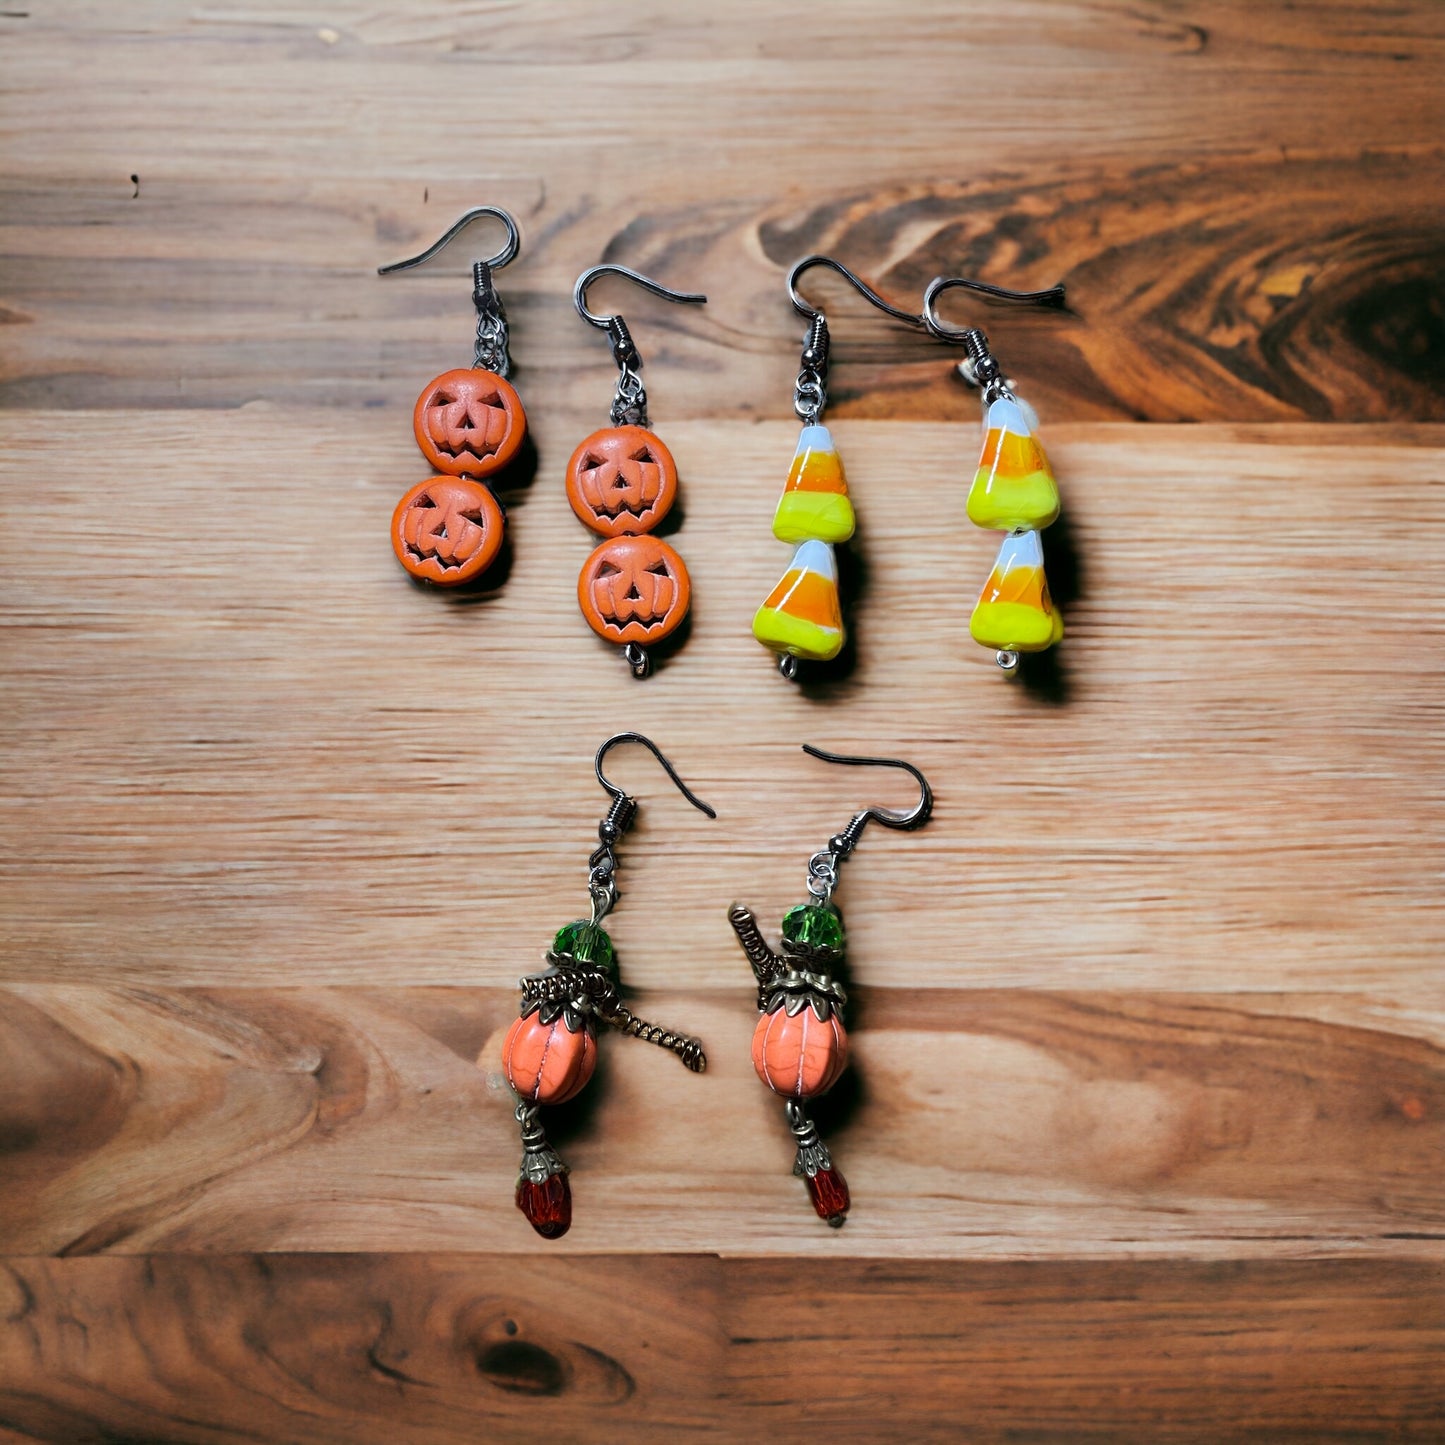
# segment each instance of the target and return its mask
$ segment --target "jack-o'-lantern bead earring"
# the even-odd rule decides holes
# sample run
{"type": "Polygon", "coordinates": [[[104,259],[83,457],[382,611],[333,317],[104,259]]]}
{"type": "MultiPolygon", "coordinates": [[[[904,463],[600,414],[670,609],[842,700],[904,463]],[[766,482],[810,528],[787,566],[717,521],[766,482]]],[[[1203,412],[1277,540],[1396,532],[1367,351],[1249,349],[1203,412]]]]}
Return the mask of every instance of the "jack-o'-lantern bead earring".
{"type": "Polygon", "coordinates": [[[481,205],[466,211],[440,239],[419,255],[378,268],[380,276],[416,267],[432,259],[472,221],[484,215],[501,220],[508,235],[503,248],[489,259],[473,262],[473,303],[478,317],[472,367],[448,370],[427,383],[412,413],[415,437],[425,459],[437,474],[411,488],[400,500],[392,517],[391,542],[400,564],[415,579],[447,588],[473,582],[495,562],[504,540],[504,513],[488,482],[516,457],[526,434],[526,419],[518,394],[507,379],[511,371],[508,323],[493,275],[516,257],[521,242],[515,221],[504,209],[481,205]]]}
{"type": "Polygon", "coordinates": [[[1063,639],[1064,623],[1048,591],[1040,533],[1057,519],[1060,509],[1059,494],[1049,461],[1033,433],[1037,423],[1031,409],[1016,396],[989,349],[984,331],[975,327],[955,329],[942,324],[937,315],[937,301],[946,292],[959,287],[1005,301],[1044,305],[1063,305],[1065,294],[1063,285],[1032,293],[1016,292],[961,277],[937,277],[924,292],[923,315],[931,335],[966,349],[958,371],[982,393],[984,436],[981,456],[967,497],[966,512],[976,526],[1006,532],[995,564],[970,617],[970,632],[975,641],[994,650],[997,664],[1006,674],[1017,671],[1021,653],[1045,651],[1063,639]]]}
{"type": "Polygon", "coordinates": [[[572,1203],[566,1167],[548,1143],[539,1116],[539,1106],[562,1104],[580,1092],[592,1076],[596,1061],[596,1027],[600,1023],[672,1051],[693,1072],[703,1072],[706,1061],[700,1042],[638,1019],[618,996],[619,978],[612,941],[601,924],[618,902],[616,846],[637,813],[637,801],[605,776],[602,763],[610,749],[622,743],[637,743],[650,750],[689,803],[712,819],[717,813],[688,789],[667,759],[649,738],[634,732],[622,732],[606,740],[597,751],[594,772],[613,802],[598,827],[599,845],[588,858],[591,916],[567,924],[555,935],[544,972],[521,979],[522,1010],[503,1043],[503,1067],[509,1083],[520,1099],[515,1111],[524,1152],[514,1201],[534,1228],[544,1238],[559,1238],[571,1227],[572,1203]]]}
{"type": "Polygon", "coordinates": [[[814,254],[799,260],[788,273],[787,290],[794,309],[808,321],[795,388],[794,411],[803,426],[772,524],[773,536],[795,547],[787,571],[753,617],[752,630],[757,640],[777,654],[779,671],[787,679],[796,679],[800,660],[830,661],[843,649],[846,635],[839,594],[835,546],[852,538],[856,523],[842,462],[822,418],[826,403],[830,340],[827,316],[801,298],[796,285],[806,269],[825,265],[843,276],[871,305],[913,328],[923,329],[923,319],[889,303],[851,271],[831,257],[814,254]]]}
{"type": "Polygon", "coordinates": [[[610,413],[611,425],[587,436],[574,450],[567,467],[566,492],[577,518],[604,539],[584,561],[577,583],[578,604],[588,625],[603,640],[621,647],[635,678],[647,677],[652,665],[647,648],[671,635],[686,618],[692,590],[688,570],[676,550],[650,533],[671,510],[678,492],[677,467],[669,450],[649,428],[646,393],[639,374],[643,363],[622,315],[597,315],[586,307],[587,288],[602,275],[618,275],[671,302],[705,304],[704,294],[675,292],[627,267],[602,263],[583,272],[574,286],[574,305],[585,322],[607,333],[619,372],[610,413]]]}
{"type": "Polygon", "coordinates": [[[833,977],[844,960],[845,934],[842,920],[832,901],[841,863],[851,855],[865,826],[872,820],[893,829],[916,829],[928,821],[933,805],[932,790],[920,769],[903,760],[839,755],[805,744],[804,751],[825,761],[844,765],[897,767],[911,774],[920,786],[920,801],[907,813],[871,807],[855,814],[846,827],[808,860],[807,900],[789,909],[782,919],[782,956],[775,953],[762,936],[751,910],[737,903],[729,909],[729,918],[755,975],[760,1018],[753,1037],[752,1060],[761,1082],[785,1098],[785,1119],[797,1145],[793,1173],[804,1179],[816,1213],[832,1227],[842,1227],[850,1205],[849,1191],[806,1108],[806,1100],[826,1093],[843,1073],[847,1062],[847,1038],[841,1018],[847,995],[833,977]]]}

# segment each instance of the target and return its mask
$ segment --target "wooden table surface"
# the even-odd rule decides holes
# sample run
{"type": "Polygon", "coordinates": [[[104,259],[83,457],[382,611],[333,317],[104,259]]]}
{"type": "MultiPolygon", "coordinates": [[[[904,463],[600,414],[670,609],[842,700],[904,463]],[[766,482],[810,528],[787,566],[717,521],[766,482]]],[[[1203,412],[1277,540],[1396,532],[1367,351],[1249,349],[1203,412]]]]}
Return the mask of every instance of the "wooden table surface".
{"type": "Polygon", "coordinates": [[[0,1439],[109,1442],[597,1440],[1360,1441],[1445,1438],[1445,570],[1444,12],[1435,4],[760,3],[204,5],[35,0],[0,12],[4,844],[0,1040],[0,1439]],[[860,516],[854,664],[807,688],[782,683],[746,625],[787,558],[767,524],[796,436],[789,402],[802,328],[781,289],[790,262],[826,249],[904,300],[945,270],[1022,288],[1067,283],[1066,313],[967,306],[1040,416],[1066,507],[1047,541],[1070,632],[1053,665],[1006,682],[965,629],[993,545],[962,512],[978,412],[946,349],[871,313],[834,278],[809,278],[834,323],[831,411],[860,516]],[[702,1036],[711,1062],[698,1078],[656,1049],[609,1037],[595,1084],[553,1131],[574,1170],[575,1227],[545,1245],[510,1203],[519,1145],[496,1061],[521,975],[585,903],[585,867],[603,805],[591,753],[624,727],[652,734],[719,817],[691,813],[640,750],[611,759],[643,808],[625,844],[614,935],[638,1011],[702,1036]],[[425,380],[470,358],[469,237],[423,273],[374,276],[481,201],[515,211],[525,246],[500,279],[537,454],[534,478],[505,492],[514,554],[503,585],[466,600],[408,586],[386,543],[394,500],[423,475],[409,411],[425,380]],[[862,804],[906,802],[907,779],[826,767],[802,742],[914,759],[937,789],[936,817],[917,835],[868,831],[838,893],[849,920],[855,1067],[821,1111],[856,1207],[836,1234],[810,1216],[779,1115],[748,1063],[753,991],[725,909],[742,898],[769,927],[801,895],[806,858],[862,804]],[[574,442],[604,420],[614,372],[603,340],[571,311],[572,278],[604,258],[711,296],[685,311],[609,284],[594,299],[625,310],[646,360],[654,425],[678,456],[695,618],[686,645],[639,685],[577,617],[574,576],[588,546],[559,481],[574,442]]]}

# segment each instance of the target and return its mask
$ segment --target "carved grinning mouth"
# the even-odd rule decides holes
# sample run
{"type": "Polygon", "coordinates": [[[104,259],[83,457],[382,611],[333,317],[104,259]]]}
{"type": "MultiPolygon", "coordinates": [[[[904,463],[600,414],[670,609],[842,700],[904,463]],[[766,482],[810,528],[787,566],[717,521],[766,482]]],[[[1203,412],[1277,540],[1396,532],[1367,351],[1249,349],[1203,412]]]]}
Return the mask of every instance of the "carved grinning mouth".
{"type": "Polygon", "coordinates": [[[498,393],[473,397],[471,402],[439,391],[426,409],[427,431],[438,452],[453,459],[468,456],[480,461],[493,457],[506,433],[507,412],[498,393]],[[495,430],[492,418],[496,415],[503,417],[503,425],[496,444],[488,440],[495,430]],[[473,421],[473,407],[481,410],[480,426],[473,421]]]}
{"type": "MultiPolygon", "coordinates": [[[[626,593],[620,599],[608,595],[608,604],[615,609],[611,616],[599,601],[598,608],[606,625],[620,630],[633,622],[651,631],[662,626],[667,622],[667,610],[660,616],[643,616],[635,607],[630,617],[620,618],[615,615],[615,610],[625,603],[641,604],[643,600],[636,580],[629,583],[626,593]]],[[[643,569],[646,573],[673,581],[675,597],[676,581],[665,561],[659,560],[643,569]]],[[[607,578],[622,575],[622,569],[605,560],[600,565],[593,580],[598,583],[607,578]]]]}
{"type": "Polygon", "coordinates": [[[641,473],[635,483],[624,475],[621,463],[616,463],[611,484],[604,487],[596,473],[609,464],[609,459],[590,452],[585,455],[579,469],[584,485],[584,493],[599,498],[599,509],[614,517],[625,513],[638,519],[654,508],[661,489],[660,479],[661,467],[646,446],[637,448],[627,459],[644,467],[653,466],[659,474],[659,481],[651,498],[645,495],[645,478],[641,473]],[[641,505],[633,505],[628,495],[636,490],[641,496],[641,505]]]}
{"type": "Polygon", "coordinates": [[[417,514],[439,510],[437,502],[429,497],[421,497],[410,507],[405,528],[405,545],[408,555],[419,562],[433,561],[443,568],[459,568],[475,556],[485,540],[486,516],[480,508],[452,507],[437,525],[431,525],[430,520],[417,514]],[[476,529],[475,543],[464,553],[452,550],[451,555],[443,555],[436,544],[450,541],[453,527],[460,534],[463,522],[471,523],[476,529]],[[423,541],[429,544],[427,549],[422,546],[423,541]]]}

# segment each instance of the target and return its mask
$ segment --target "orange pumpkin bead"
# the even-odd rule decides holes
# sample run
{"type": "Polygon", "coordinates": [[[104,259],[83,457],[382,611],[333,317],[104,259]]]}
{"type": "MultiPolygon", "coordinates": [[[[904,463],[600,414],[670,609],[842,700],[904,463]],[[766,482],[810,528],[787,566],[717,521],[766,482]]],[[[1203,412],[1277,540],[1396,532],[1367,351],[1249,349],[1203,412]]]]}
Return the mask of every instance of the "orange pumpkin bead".
{"type": "Polygon", "coordinates": [[[506,529],[500,505],[484,483],[460,477],[433,476],[405,493],[394,512],[392,523],[392,545],[399,562],[415,578],[441,586],[460,586],[480,576],[499,555],[506,529]]]}
{"type": "Polygon", "coordinates": [[[503,1044],[503,1066],[510,1084],[522,1098],[538,1104],[550,1105],[563,1103],[578,1094],[591,1078],[596,1062],[596,1044],[590,1029],[585,1026],[574,1033],[567,1028],[564,1017],[560,1014],[550,1023],[543,1023],[536,1012],[516,1019],[503,1044]]]}
{"type": "Polygon", "coordinates": [[[596,634],[618,645],[654,643],[670,635],[684,620],[690,604],[690,577],[678,552],[655,536],[618,536],[600,544],[584,562],[578,581],[578,603],[585,618],[596,634]]]}
{"type": "Polygon", "coordinates": [[[574,451],[567,468],[566,491],[574,513],[589,527],[607,537],[648,532],[664,518],[676,499],[678,484],[676,464],[669,450],[654,433],[637,425],[604,428],[585,439],[574,451]]]}
{"type": "Polygon", "coordinates": [[[454,476],[485,477],[505,467],[519,451],[526,432],[525,414],[516,390],[498,374],[482,369],[453,369],[435,378],[421,393],[414,409],[414,434],[424,456],[438,472],[454,476]]]}
{"type": "Polygon", "coordinates": [[[839,1079],[847,1063],[847,1034],[834,1011],[825,1022],[820,1022],[810,1006],[791,1016],[781,1007],[760,1017],[753,1039],[752,1056],[756,1073],[769,1088],[782,1095],[803,1099],[825,1093],[839,1079]]]}

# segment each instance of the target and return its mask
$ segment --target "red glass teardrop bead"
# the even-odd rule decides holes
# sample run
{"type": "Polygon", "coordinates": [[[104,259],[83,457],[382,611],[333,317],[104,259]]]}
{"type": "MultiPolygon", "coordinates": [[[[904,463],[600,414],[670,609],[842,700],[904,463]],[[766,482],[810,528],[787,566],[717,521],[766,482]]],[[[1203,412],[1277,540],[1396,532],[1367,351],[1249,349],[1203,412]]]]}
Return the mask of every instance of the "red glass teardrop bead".
{"type": "Polygon", "coordinates": [[[842,1226],[850,1206],[850,1198],[847,1184],[841,1172],[832,1168],[820,1169],[814,1176],[804,1176],[816,1213],[832,1227],[837,1228],[842,1226]]]}
{"type": "Polygon", "coordinates": [[[572,1221],[572,1204],[569,1185],[565,1173],[556,1173],[539,1183],[524,1179],[518,1184],[515,1199],[517,1205],[537,1233],[546,1239],[557,1239],[566,1234],[572,1221]]]}

